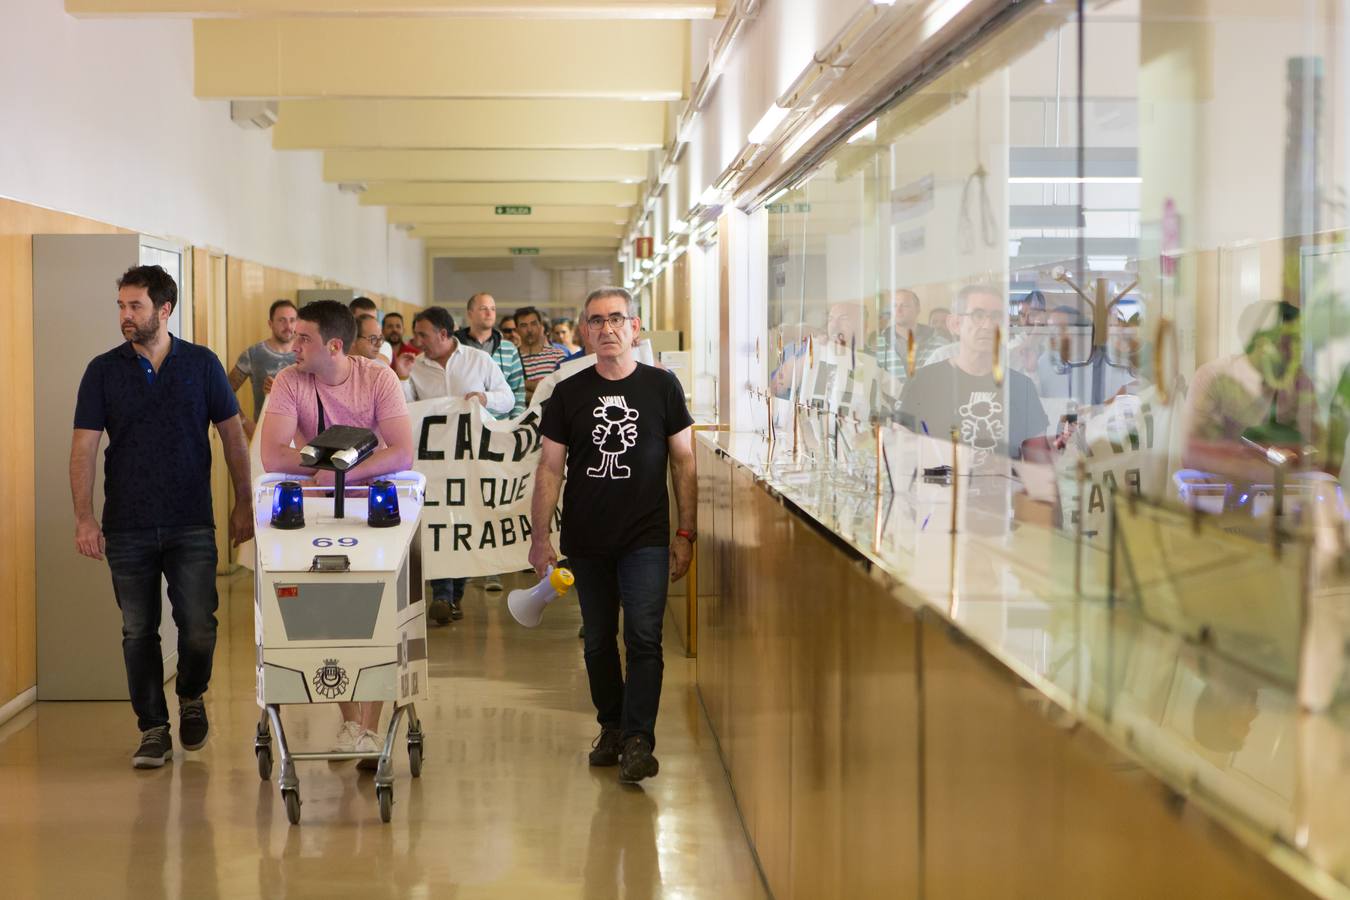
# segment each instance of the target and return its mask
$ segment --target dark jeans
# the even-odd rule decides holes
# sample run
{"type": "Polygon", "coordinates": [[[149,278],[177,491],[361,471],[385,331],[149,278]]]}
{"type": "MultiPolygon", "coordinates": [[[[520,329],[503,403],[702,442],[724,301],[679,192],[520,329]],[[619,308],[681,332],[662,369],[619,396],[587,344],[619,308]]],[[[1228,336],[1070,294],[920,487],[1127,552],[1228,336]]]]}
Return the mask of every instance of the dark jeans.
{"type": "Polygon", "coordinates": [[[460,600],[463,596],[468,578],[439,578],[435,579],[429,579],[428,583],[430,587],[433,599],[460,600]]]}
{"type": "Polygon", "coordinates": [[[664,546],[639,548],[613,557],[570,557],[569,564],[575,578],[585,632],[584,653],[592,699],[601,728],[620,729],[622,736],[645,735],[655,746],[655,729],[663,677],[662,632],[668,587],[669,549],[664,546]],[[619,612],[623,611],[627,679],[621,667],[617,644],[619,612]]]}
{"type": "Polygon", "coordinates": [[[206,691],[211,676],[217,626],[216,551],[214,527],[181,527],[110,532],[105,534],[106,552],[116,598],[123,620],[123,651],[132,706],[141,731],[170,723],[163,687],[164,677],[159,629],[161,618],[161,577],[166,578],[173,619],[178,629],[178,664],[175,690],[180,699],[196,699],[206,691]]]}

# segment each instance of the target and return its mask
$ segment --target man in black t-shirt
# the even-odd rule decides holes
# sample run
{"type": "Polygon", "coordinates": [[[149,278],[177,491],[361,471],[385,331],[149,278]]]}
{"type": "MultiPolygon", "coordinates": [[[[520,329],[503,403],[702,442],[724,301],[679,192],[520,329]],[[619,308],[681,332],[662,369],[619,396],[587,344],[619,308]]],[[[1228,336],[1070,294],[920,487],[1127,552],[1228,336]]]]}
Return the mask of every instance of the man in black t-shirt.
{"type": "Polygon", "coordinates": [[[1007,326],[1003,294],[990,286],[974,285],[963,288],[957,296],[949,327],[959,335],[956,355],[920,368],[906,383],[900,401],[900,422],[914,431],[945,441],[954,427],[959,441],[972,449],[972,465],[976,471],[994,468],[999,458],[1020,458],[1023,440],[1044,436],[1049,423],[1033,381],[1024,374],[1006,367],[1002,386],[993,377],[995,332],[1007,326]]]}
{"type": "Polygon", "coordinates": [[[667,371],[635,362],[632,348],[641,326],[630,293],[617,287],[593,291],[583,307],[582,330],[597,363],[559,382],[545,405],[541,428],[544,443],[533,497],[530,561],[541,578],[557,560],[549,539],[549,522],[557,505],[565,461],[567,475],[561,529],[561,548],[575,576],[584,626],[586,668],[601,731],[589,757],[591,766],[621,765],[620,781],[631,784],[656,774],[660,766],[652,753],[663,671],[662,630],[668,582],[682,577],[689,567],[696,530],[697,487],[691,437],[692,423],[678,379],[667,371]],[[668,464],[675,488],[679,528],[670,537],[666,474],[668,464]],[[620,607],[624,613],[627,683],[621,668],[616,639],[620,607]]]}

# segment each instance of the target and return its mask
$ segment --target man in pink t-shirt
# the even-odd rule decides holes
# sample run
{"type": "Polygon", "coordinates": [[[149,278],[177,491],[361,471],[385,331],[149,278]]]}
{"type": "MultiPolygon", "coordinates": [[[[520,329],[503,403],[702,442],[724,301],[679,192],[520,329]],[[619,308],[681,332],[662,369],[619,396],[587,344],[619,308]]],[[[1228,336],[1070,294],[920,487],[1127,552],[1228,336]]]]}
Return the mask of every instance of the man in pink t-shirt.
{"type": "MultiPolygon", "coordinates": [[[[379,439],[379,447],[363,462],[346,473],[349,485],[411,468],[414,452],[411,425],[400,381],[389,365],[346,354],[356,338],[356,321],[347,306],[336,301],[314,301],[299,311],[294,346],[296,363],[277,373],[263,421],[260,450],[265,471],[298,474],[312,473],[315,484],[332,485],[334,472],[304,467],[298,450],[319,433],[320,409],[324,426],[343,425],[372,429],[379,439]]],[[[340,752],[371,752],[380,750],[377,733],[382,702],[339,703],[343,719],[336,748],[340,752]]]]}

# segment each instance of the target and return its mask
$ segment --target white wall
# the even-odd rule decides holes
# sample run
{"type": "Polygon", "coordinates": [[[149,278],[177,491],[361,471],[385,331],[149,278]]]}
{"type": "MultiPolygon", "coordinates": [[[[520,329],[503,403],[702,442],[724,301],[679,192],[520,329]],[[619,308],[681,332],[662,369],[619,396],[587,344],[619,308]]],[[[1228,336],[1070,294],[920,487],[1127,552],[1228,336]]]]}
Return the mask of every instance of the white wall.
{"type": "Polygon", "coordinates": [[[0,196],[80,215],[156,235],[178,238],[289,271],[328,278],[418,304],[424,301],[425,285],[421,243],[386,225],[383,208],[358,206],[355,198],[322,181],[320,152],[272,151],[269,131],[244,131],[230,122],[225,101],[198,101],[193,95],[193,49],[191,21],[150,19],[75,19],[64,13],[62,0],[0,0],[0,34],[7,36],[0,64],[0,196]]]}

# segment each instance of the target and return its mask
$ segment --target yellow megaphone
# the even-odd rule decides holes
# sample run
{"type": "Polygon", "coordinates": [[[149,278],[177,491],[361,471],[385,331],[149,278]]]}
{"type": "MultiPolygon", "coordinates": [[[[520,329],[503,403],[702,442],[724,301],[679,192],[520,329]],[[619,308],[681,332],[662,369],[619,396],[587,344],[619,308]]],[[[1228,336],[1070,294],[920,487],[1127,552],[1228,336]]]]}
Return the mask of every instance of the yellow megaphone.
{"type": "Polygon", "coordinates": [[[566,592],[575,582],[574,574],[568,569],[550,567],[548,575],[532,588],[513,590],[508,597],[508,609],[515,620],[524,627],[531,628],[535,627],[540,623],[545,607],[557,597],[566,592]]]}

